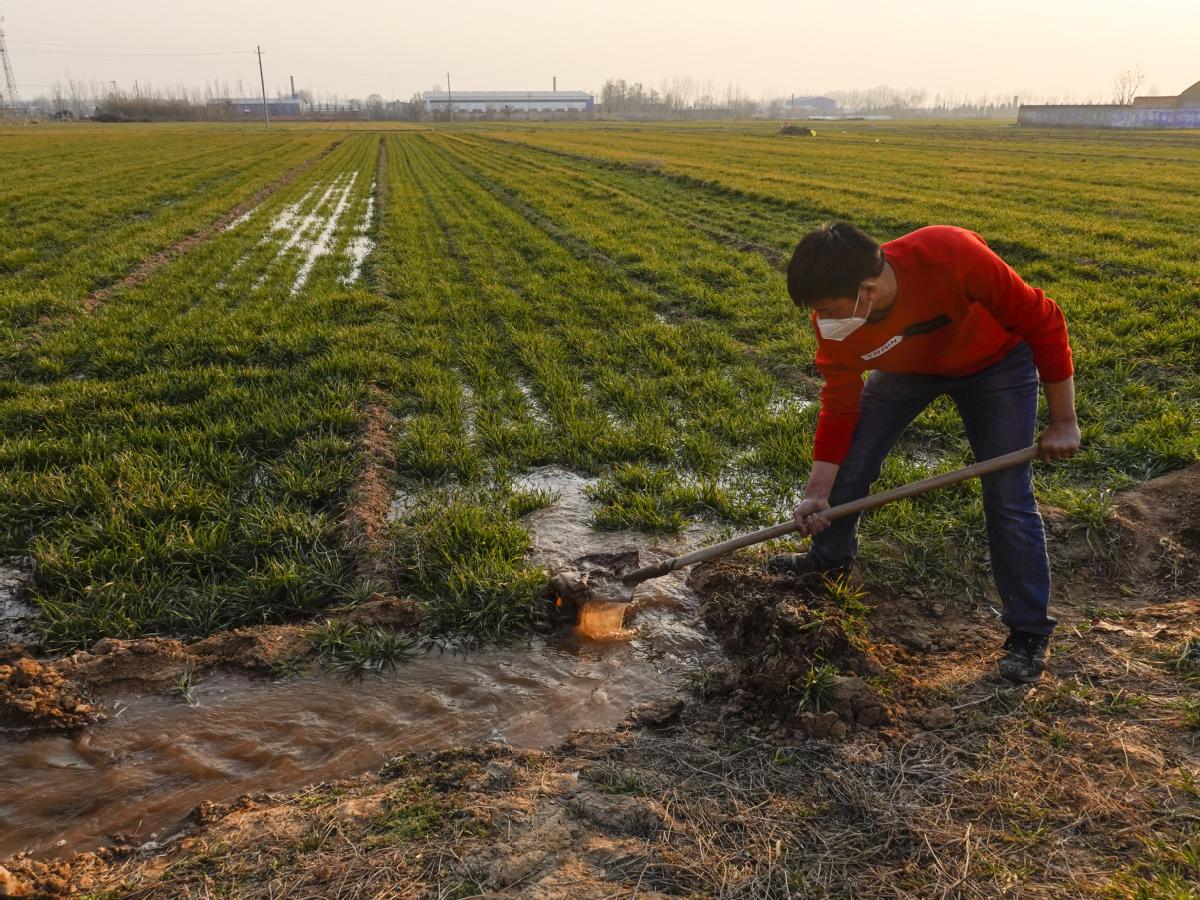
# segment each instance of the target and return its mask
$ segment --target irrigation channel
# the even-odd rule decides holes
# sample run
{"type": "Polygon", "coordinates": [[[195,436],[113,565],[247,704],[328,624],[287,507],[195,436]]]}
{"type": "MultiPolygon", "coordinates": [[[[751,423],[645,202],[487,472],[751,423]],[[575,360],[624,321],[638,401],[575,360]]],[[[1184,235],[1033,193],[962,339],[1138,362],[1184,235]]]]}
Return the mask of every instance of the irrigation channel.
{"type": "MultiPolygon", "coordinates": [[[[575,730],[613,727],[633,706],[675,692],[682,673],[718,659],[716,644],[696,625],[696,599],[685,585],[686,573],[674,574],[639,587],[639,608],[627,640],[594,640],[576,632],[475,651],[432,649],[381,675],[350,679],[327,673],[272,683],[218,672],[195,686],[190,701],[153,694],[106,697],[108,720],[72,735],[8,736],[0,743],[0,856],[24,850],[46,856],[94,848],[115,839],[160,843],[170,838],[200,801],[227,802],[247,793],[293,791],[313,783],[361,774],[397,754],[492,740],[527,749],[549,748],[575,730]]],[[[557,502],[527,516],[535,561],[553,568],[580,555],[639,544],[684,553],[706,537],[697,529],[660,542],[643,535],[591,531],[583,477],[549,466],[527,475],[527,486],[554,490],[557,502]]]]}

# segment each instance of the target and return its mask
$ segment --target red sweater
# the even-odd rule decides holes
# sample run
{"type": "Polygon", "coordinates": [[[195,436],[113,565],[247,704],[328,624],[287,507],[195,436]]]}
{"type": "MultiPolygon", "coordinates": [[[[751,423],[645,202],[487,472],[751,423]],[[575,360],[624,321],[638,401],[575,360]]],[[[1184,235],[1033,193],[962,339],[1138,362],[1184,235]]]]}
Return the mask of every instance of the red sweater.
{"type": "Polygon", "coordinates": [[[959,376],[973,374],[1000,360],[1022,340],[1029,344],[1042,381],[1052,383],[1073,375],[1072,358],[1064,316],[1055,302],[1027,284],[973,232],[952,226],[929,226],[882,245],[898,282],[897,299],[882,322],[864,324],[841,342],[819,339],[815,363],[826,381],[821,392],[821,408],[814,443],[813,459],[840,464],[847,454],[858,418],[863,372],[874,369],[896,373],[959,376]]]}

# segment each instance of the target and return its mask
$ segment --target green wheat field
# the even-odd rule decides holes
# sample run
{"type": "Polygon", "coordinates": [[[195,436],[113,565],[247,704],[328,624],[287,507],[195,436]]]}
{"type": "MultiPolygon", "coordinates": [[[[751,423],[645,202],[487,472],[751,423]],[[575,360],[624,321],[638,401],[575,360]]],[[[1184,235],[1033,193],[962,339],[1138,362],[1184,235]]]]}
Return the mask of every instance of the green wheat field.
{"type": "MultiPolygon", "coordinates": [[[[1035,470],[1040,499],[1081,529],[1103,530],[1112,493],[1200,458],[1200,242],[1197,237],[1200,141],[1181,134],[1046,131],[994,124],[821,122],[814,138],[781,137],[770,123],[675,126],[500,126],[380,131],[212,126],[43,126],[0,130],[0,556],[29,571],[48,647],[65,651],[104,636],[198,636],[238,625],[302,618],[382,589],[421,599],[430,630],[492,639],[529,628],[548,573],[528,563],[525,515],[554,498],[521,486],[529,469],[552,463],[591,477],[595,528],[676,532],[697,519],[729,533],[785,518],[808,472],[819,385],[810,323],[787,299],[782,269],[797,238],[823,220],[846,218],[886,240],[933,222],[969,227],[1064,308],[1073,337],[1085,453],[1035,470]],[[381,462],[396,503],[382,540],[365,546],[343,524],[365,456],[363,429],[380,414],[390,423],[381,462]],[[146,260],[201,231],[201,238],[142,278],[126,279],[146,260]],[[362,556],[376,556],[383,581],[363,578],[362,556]]],[[[882,508],[863,523],[865,578],[896,593],[978,591],[988,578],[976,483],[882,508]]],[[[962,466],[971,456],[948,401],[922,415],[886,466],[880,489],[962,466]]]]}

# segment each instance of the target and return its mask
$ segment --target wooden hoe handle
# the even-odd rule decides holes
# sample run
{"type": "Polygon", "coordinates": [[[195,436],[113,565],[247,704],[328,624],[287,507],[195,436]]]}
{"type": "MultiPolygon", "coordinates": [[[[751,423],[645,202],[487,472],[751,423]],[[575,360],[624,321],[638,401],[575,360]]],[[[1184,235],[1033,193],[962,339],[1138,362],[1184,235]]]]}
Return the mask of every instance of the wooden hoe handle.
{"type": "MultiPolygon", "coordinates": [[[[996,457],[947,473],[931,477],[821,511],[817,514],[831,521],[885,505],[894,501],[916,496],[935,489],[1027,463],[1038,457],[1040,448],[1033,446],[996,457]]],[[[789,520],[631,572],[622,579],[631,585],[661,576],[678,569],[791,533],[797,529],[795,521],[789,520]]]]}

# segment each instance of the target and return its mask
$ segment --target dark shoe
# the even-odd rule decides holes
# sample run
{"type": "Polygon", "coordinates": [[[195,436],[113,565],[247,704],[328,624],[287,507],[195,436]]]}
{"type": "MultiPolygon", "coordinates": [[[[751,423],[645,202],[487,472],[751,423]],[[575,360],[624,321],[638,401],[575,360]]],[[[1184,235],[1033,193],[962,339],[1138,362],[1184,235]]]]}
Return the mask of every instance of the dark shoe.
{"type": "Polygon", "coordinates": [[[809,554],[782,554],[770,557],[766,562],[764,568],[768,574],[798,578],[809,576],[819,576],[834,580],[844,578],[850,574],[851,566],[830,566],[819,562],[809,554]]]}
{"type": "Polygon", "coordinates": [[[998,663],[999,674],[1007,680],[1017,683],[1033,683],[1040,679],[1044,670],[1049,636],[1012,630],[1004,645],[1005,655],[998,663]]]}

